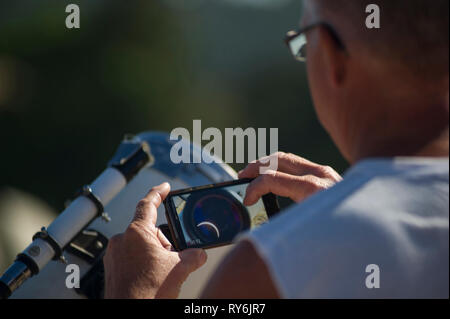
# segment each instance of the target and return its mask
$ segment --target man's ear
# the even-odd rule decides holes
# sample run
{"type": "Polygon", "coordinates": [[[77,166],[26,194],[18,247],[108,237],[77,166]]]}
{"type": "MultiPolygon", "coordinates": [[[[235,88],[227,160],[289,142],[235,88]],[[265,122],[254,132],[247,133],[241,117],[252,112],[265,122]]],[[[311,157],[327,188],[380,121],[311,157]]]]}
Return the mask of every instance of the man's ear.
{"type": "Polygon", "coordinates": [[[319,34],[319,46],[322,52],[324,67],[328,70],[327,75],[329,78],[331,84],[336,88],[342,86],[346,79],[348,63],[348,56],[345,50],[342,49],[335,40],[327,29],[322,27],[318,30],[319,34]]]}

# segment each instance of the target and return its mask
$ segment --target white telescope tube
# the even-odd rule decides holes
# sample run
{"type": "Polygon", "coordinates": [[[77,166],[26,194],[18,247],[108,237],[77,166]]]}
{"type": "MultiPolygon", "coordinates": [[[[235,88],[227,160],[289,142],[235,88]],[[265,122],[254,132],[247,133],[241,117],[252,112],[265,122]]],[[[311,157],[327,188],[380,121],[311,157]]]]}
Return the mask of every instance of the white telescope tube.
{"type": "MultiPolygon", "coordinates": [[[[47,230],[48,234],[62,247],[66,246],[77,234],[81,230],[97,216],[97,207],[90,199],[84,196],[79,196],[50,224],[47,230]]],[[[91,185],[92,192],[105,206],[126,186],[127,182],[121,172],[114,168],[107,168],[91,185]]],[[[23,252],[23,254],[30,256],[36,263],[40,271],[53,257],[55,253],[53,249],[48,243],[41,239],[37,238],[23,252]]]]}
{"type": "Polygon", "coordinates": [[[97,217],[103,213],[103,209],[127,184],[142,168],[154,161],[148,144],[137,137],[131,139],[127,138],[123,141],[114,157],[110,162],[108,168],[89,186],[84,188],[84,192],[79,196],[49,225],[48,229],[44,228],[33,237],[33,242],[18,256],[16,260],[6,271],[0,279],[0,299],[8,298],[14,290],[18,288],[27,278],[40,272],[42,268],[46,266],[50,260],[61,258],[64,249],[73,239],[80,232],[97,217]]]}

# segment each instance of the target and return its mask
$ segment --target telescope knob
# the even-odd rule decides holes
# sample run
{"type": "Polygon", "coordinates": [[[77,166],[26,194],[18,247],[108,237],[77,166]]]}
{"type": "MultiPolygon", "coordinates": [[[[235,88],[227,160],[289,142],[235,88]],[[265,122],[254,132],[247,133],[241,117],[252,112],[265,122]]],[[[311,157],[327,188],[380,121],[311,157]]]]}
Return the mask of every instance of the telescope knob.
{"type": "Polygon", "coordinates": [[[109,213],[103,212],[101,215],[101,219],[106,222],[110,222],[111,221],[111,217],[107,214],[109,213]]]}

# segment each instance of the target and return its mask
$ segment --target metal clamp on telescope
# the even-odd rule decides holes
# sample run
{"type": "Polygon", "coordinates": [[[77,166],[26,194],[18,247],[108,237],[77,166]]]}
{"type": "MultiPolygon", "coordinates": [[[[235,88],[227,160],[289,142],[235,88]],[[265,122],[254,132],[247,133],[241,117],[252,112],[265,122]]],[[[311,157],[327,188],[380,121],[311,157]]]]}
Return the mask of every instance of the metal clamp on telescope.
{"type": "Polygon", "coordinates": [[[32,240],[34,241],[38,238],[45,241],[53,248],[54,252],[53,260],[55,260],[66,261],[63,259],[63,248],[48,232],[45,227],[42,227],[40,231],[33,235],[32,240]]]}
{"type": "Polygon", "coordinates": [[[108,168],[89,186],[85,186],[75,199],[68,206],[47,228],[43,228],[33,236],[33,241],[23,252],[18,255],[15,261],[6,271],[0,279],[0,299],[7,298],[28,278],[35,275],[53,259],[63,260],[63,251],[93,220],[99,216],[108,222],[109,218],[103,208],[115,197],[140,170],[154,161],[149,144],[137,137],[127,135],[112,159],[108,164],[108,168]]]}
{"type": "Polygon", "coordinates": [[[146,142],[132,135],[126,135],[123,142],[120,145],[112,159],[108,162],[108,166],[113,167],[120,171],[127,181],[128,182],[135,177],[136,174],[145,166],[154,163],[154,159],[151,153],[149,144],[146,142]]]}
{"type": "Polygon", "coordinates": [[[89,199],[96,205],[97,209],[97,217],[101,217],[104,221],[108,222],[111,220],[107,213],[104,210],[104,206],[98,197],[93,193],[92,189],[89,185],[85,185],[76,193],[74,197],[76,198],[80,196],[84,196],[89,199]]]}

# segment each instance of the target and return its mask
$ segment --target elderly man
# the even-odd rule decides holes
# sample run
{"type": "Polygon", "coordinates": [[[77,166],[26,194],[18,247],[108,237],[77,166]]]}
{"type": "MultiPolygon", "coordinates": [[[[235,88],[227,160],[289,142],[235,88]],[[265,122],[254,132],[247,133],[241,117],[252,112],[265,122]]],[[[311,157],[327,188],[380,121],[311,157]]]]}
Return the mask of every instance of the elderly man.
{"type": "MultiPolygon", "coordinates": [[[[295,155],[278,153],[279,169],[259,176],[259,162],[252,163],[240,173],[240,177],[256,177],[248,188],[245,203],[251,205],[268,192],[291,198],[299,203],[255,231],[242,235],[234,248],[218,268],[203,292],[204,298],[346,298],[449,297],[449,121],[448,0],[375,0],[381,11],[381,29],[368,29],[365,23],[367,2],[360,0],[305,0],[300,30],[289,33],[288,42],[297,60],[306,60],[310,87],[318,117],[342,153],[353,166],[342,179],[332,168],[316,164],[295,155]]],[[[169,242],[155,226],[157,209],[169,191],[169,184],[163,184],[153,189],[138,205],[135,218],[125,233],[112,238],[104,259],[106,274],[105,298],[175,298],[183,282],[189,274],[205,262],[206,254],[201,250],[172,251],[169,242]]]]}

